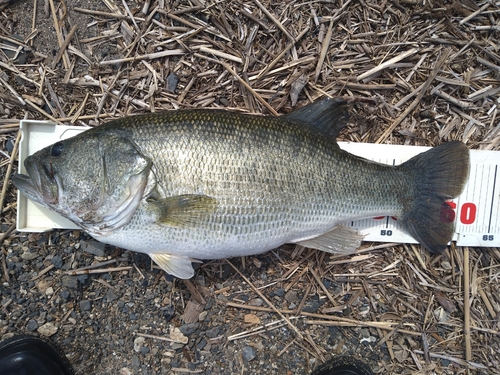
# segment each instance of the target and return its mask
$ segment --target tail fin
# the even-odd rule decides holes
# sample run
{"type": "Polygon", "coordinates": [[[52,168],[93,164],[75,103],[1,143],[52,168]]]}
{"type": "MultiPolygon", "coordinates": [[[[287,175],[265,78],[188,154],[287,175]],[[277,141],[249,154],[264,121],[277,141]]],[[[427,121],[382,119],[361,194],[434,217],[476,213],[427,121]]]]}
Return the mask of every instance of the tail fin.
{"type": "Polygon", "coordinates": [[[445,201],[456,197],[461,194],[467,180],[469,172],[469,150],[463,142],[453,141],[441,145],[414,157],[400,166],[414,178],[414,198],[401,219],[401,223],[407,231],[411,235],[429,250],[434,253],[440,254],[444,251],[454,232],[454,215],[450,215],[450,208],[445,201]]]}

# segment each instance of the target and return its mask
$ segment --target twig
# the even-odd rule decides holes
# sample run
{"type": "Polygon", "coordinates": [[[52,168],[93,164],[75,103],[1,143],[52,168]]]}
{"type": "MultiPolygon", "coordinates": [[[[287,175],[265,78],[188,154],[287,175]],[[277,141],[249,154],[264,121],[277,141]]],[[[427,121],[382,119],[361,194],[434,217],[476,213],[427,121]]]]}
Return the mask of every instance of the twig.
{"type": "Polygon", "coordinates": [[[201,294],[195,286],[190,280],[186,279],[187,280],[183,280],[184,283],[187,287],[191,294],[191,295],[199,304],[204,305],[207,303],[201,294]]]}
{"type": "Polygon", "coordinates": [[[247,283],[271,308],[271,309],[285,320],[290,328],[295,332],[300,339],[304,339],[303,335],[300,332],[291,322],[291,321],[280,312],[262,293],[262,292],[255,287],[246,276],[244,276],[238,268],[236,268],[230,260],[226,259],[228,263],[247,283]]]}
{"type": "Polygon", "coordinates": [[[434,90],[433,93],[438,96],[461,108],[465,109],[469,109],[474,107],[474,104],[472,103],[465,102],[461,100],[455,98],[440,90],[434,90]]]}
{"type": "Polygon", "coordinates": [[[221,61],[218,62],[245,87],[252,95],[270,111],[273,115],[277,116],[279,115],[270,104],[266,101],[244,80],[234,71],[232,69],[229,65],[221,61]]]}
{"type": "MultiPolygon", "coordinates": [[[[466,367],[469,366],[474,368],[479,369],[487,370],[489,368],[481,364],[473,362],[467,362],[463,360],[462,359],[436,353],[429,352],[429,356],[432,358],[436,358],[448,360],[466,367]]],[[[415,353],[423,355],[423,351],[419,350],[414,350],[415,353]]]]}
{"type": "Polygon", "coordinates": [[[327,51],[331,41],[332,34],[334,22],[334,21],[333,17],[330,21],[330,22],[326,36],[323,41],[322,47],[316,68],[314,76],[314,82],[316,83],[317,80],[321,72],[321,71],[327,51]]]}
{"type": "Polygon", "coordinates": [[[462,25],[478,15],[485,10],[490,6],[490,2],[488,0],[483,6],[460,21],[459,24],[462,25]]]}
{"type": "Polygon", "coordinates": [[[496,65],[491,62],[480,57],[477,57],[476,59],[479,63],[484,65],[491,69],[495,70],[498,73],[500,73],[500,66],[496,65]]]}
{"type": "Polygon", "coordinates": [[[448,48],[444,50],[442,55],[436,64],[434,68],[429,77],[420,91],[417,97],[407,108],[376,141],[377,144],[383,142],[401,122],[405,119],[408,114],[414,110],[419,103],[423,97],[443,65],[452,49],[448,48]]]}
{"type": "MultiPolygon", "coordinates": [[[[50,7],[52,15],[54,27],[59,45],[61,49],[63,45],[63,39],[61,33],[59,24],[56,13],[55,5],[53,0],[49,0],[50,7]]],[[[70,66],[69,59],[69,58],[64,48],[63,51],[63,63],[66,70],[68,70],[70,66]]]]}
{"type": "Polygon", "coordinates": [[[125,266],[123,267],[115,267],[99,269],[89,270],[81,270],[69,271],[65,272],[65,274],[72,275],[95,274],[111,272],[117,272],[131,269],[133,267],[129,266],[125,266]]]}
{"type": "MultiPolygon", "coordinates": [[[[496,314],[494,309],[488,297],[479,284],[478,287],[478,291],[480,295],[483,302],[487,308],[492,318],[496,318],[496,314]]],[[[0,242],[1,244],[1,239],[0,242]]]]}
{"type": "Polygon", "coordinates": [[[216,56],[227,59],[228,60],[242,64],[243,60],[239,57],[228,54],[211,48],[205,47],[204,48],[203,46],[199,48],[199,51],[215,55],[216,56]]]}
{"type": "MultiPolygon", "coordinates": [[[[386,330],[392,330],[400,323],[386,322],[360,321],[352,319],[344,318],[334,315],[317,314],[301,311],[298,315],[319,319],[328,319],[326,320],[305,321],[305,323],[332,326],[351,326],[358,327],[363,326],[383,329],[386,330]]],[[[238,304],[231,302],[225,302],[224,304],[228,306],[257,311],[270,312],[275,312],[275,310],[271,308],[262,307],[238,304]]],[[[421,332],[400,329],[398,332],[414,336],[421,336],[421,332]]],[[[284,314],[295,314],[296,310],[282,310],[280,312],[284,314]]]]}
{"type": "MultiPolygon", "coordinates": [[[[114,18],[121,19],[125,19],[129,18],[129,16],[116,13],[111,13],[93,10],[86,9],[77,7],[74,8],[74,10],[78,12],[86,14],[99,16],[104,17],[114,18]]],[[[136,20],[141,21],[145,21],[145,19],[143,18],[135,17],[136,20]]]]}
{"type": "Polygon", "coordinates": [[[312,267],[308,269],[320,287],[327,296],[330,301],[334,307],[338,306],[338,304],[333,298],[326,287],[325,287],[323,283],[314,269],[312,267]]]}
{"type": "Polygon", "coordinates": [[[254,0],[254,2],[270,20],[287,36],[290,40],[295,41],[295,39],[277,19],[257,0],[254,0]]]}
{"type": "Polygon", "coordinates": [[[378,72],[379,71],[384,69],[395,63],[396,63],[412,55],[417,52],[418,52],[418,48],[413,48],[398,55],[388,60],[374,68],[373,68],[362,74],[357,77],[358,81],[362,80],[378,72]]]}
{"type": "Polygon", "coordinates": [[[103,66],[108,65],[112,65],[127,62],[145,60],[151,60],[160,58],[168,56],[182,55],[186,53],[184,49],[175,49],[173,50],[167,50],[159,52],[143,55],[132,57],[125,58],[112,60],[107,60],[99,62],[99,65],[103,66]]]}
{"type": "Polygon", "coordinates": [[[73,36],[77,29],[77,25],[74,25],[68,34],[66,38],[62,44],[51,65],[52,69],[54,69],[68,46],[73,36]]]}
{"type": "Polygon", "coordinates": [[[472,356],[471,353],[471,343],[470,316],[470,298],[469,300],[470,292],[470,283],[469,260],[469,247],[465,246],[464,249],[463,261],[464,273],[464,329],[465,351],[465,357],[467,361],[470,361],[472,356]]]}
{"type": "MultiPolygon", "coordinates": [[[[283,318],[282,320],[275,321],[256,327],[251,330],[238,333],[227,337],[227,341],[232,341],[244,338],[261,333],[271,331],[282,327],[287,325],[283,318]]],[[[298,319],[301,317],[292,317],[290,319],[298,319]]]]}
{"type": "Polygon", "coordinates": [[[11,85],[2,78],[0,76],[0,83],[2,83],[19,101],[23,106],[27,104],[26,103],[23,99],[11,85]]]}
{"type": "Polygon", "coordinates": [[[0,237],[0,244],[2,244],[5,239],[10,236],[10,235],[16,228],[16,223],[13,223],[0,237]]]}
{"type": "Polygon", "coordinates": [[[137,332],[135,332],[135,335],[142,337],[149,338],[157,340],[165,341],[175,343],[183,343],[179,341],[171,339],[166,337],[148,334],[137,332]]]}
{"type": "Polygon", "coordinates": [[[74,272],[80,272],[88,270],[93,269],[99,268],[110,264],[127,261],[129,259],[125,258],[118,258],[116,259],[112,259],[107,261],[101,262],[88,266],[82,267],[78,269],[69,271],[66,271],[65,274],[70,274],[74,272]]]}
{"type": "Polygon", "coordinates": [[[31,281],[34,281],[41,277],[47,273],[54,268],[55,268],[54,264],[51,264],[48,266],[39,273],[38,274],[38,275],[32,278],[31,281]]]}
{"type": "Polygon", "coordinates": [[[35,104],[30,101],[31,100],[25,99],[26,103],[33,108],[43,115],[55,122],[58,123],[62,123],[44,110],[35,104]]]}
{"type": "Polygon", "coordinates": [[[5,175],[3,184],[0,196],[0,213],[2,210],[7,190],[8,185],[9,187],[9,183],[10,174],[11,174],[14,162],[16,159],[17,154],[21,137],[21,131],[18,131],[18,132],[14,145],[9,162],[5,175]]]}
{"type": "Polygon", "coordinates": [[[258,80],[260,79],[268,73],[281,59],[295,44],[297,40],[298,41],[309,31],[309,27],[307,27],[297,36],[296,40],[290,42],[276,58],[274,58],[272,62],[271,62],[260,72],[256,78],[258,80]]]}

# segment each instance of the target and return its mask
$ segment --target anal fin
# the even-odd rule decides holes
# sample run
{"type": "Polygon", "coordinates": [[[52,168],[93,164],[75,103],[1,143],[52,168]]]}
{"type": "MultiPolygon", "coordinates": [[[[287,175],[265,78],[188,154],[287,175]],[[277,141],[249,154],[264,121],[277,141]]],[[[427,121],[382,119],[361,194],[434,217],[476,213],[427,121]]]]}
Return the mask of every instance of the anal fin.
{"type": "Polygon", "coordinates": [[[317,237],[297,242],[296,243],[300,245],[334,254],[348,254],[353,252],[360,246],[364,236],[355,230],[342,225],[338,225],[332,229],[332,230],[317,237]]]}
{"type": "Polygon", "coordinates": [[[194,276],[194,270],[192,266],[190,258],[186,256],[177,255],[165,253],[151,253],[150,256],[157,265],[167,273],[172,275],[181,279],[189,279],[194,276]]]}

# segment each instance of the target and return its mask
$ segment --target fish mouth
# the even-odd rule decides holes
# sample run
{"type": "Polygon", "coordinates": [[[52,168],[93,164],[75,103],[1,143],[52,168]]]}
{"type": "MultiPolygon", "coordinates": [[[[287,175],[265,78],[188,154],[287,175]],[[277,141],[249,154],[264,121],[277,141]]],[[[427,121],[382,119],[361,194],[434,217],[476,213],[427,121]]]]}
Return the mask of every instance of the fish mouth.
{"type": "Polygon", "coordinates": [[[44,206],[48,206],[56,204],[59,200],[60,182],[55,173],[52,172],[50,168],[42,163],[37,162],[28,157],[24,164],[27,171],[28,175],[21,174],[17,174],[12,177],[12,181],[13,183],[19,191],[30,199],[44,206]]]}

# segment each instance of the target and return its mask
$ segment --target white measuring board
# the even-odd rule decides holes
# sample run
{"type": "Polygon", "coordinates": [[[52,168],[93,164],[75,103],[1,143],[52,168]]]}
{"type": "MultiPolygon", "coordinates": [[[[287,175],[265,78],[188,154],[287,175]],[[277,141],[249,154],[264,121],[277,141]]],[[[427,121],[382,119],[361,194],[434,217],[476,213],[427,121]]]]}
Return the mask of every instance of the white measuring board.
{"type": "MultiPolygon", "coordinates": [[[[489,151],[471,150],[471,167],[469,180],[462,194],[450,203],[455,215],[456,227],[453,239],[460,246],[479,246],[496,247],[500,246],[500,170],[500,151],[489,151]]],[[[23,162],[26,157],[46,146],[84,131],[84,127],[58,125],[45,121],[22,120],[21,125],[22,135],[19,152],[19,172],[25,173],[23,162]]],[[[76,225],[57,214],[30,201],[22,195],[18,195],[17,230],[27,232],[41,232],[56,228],[75,229],[76,225]]],[[[356,155],[381,163],[393,165],[400,164],[414,156],[429,149],[430,147],[339,142],[340,147],[356,155]]],[[[346,223],[345,225],[355,228],[365,235],[365,241],[407,243],[417,243],[414,239],[400,230],[397,219],[390,217],[379,217],[346,223]]]]}
{"type": "MultiPolygon", "coordinates": [[[[500,170],[500,151],[470,150],[470,170],[469,179],[461,195],[449,203],[455,215],[455,232],[452,239],[459,246],[500,247],[500,170]]],[[[397,165],[430,148],[418,146],[392,145],[338,142],[341,148],[352,153],[377,162],[393,165],[397,165]]],[[[360,231],[365,237],[365,241],[408,243],[418,243],[413,238],[402,231],[397,220],[392,217],[378,217],[351,222],[344,224],[360,231]]]]}

